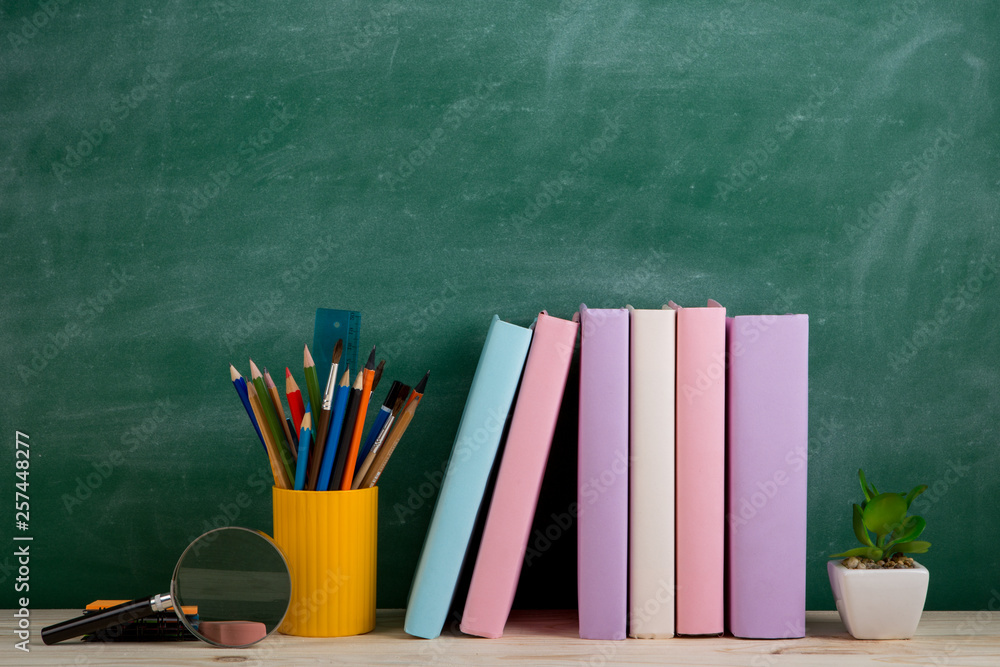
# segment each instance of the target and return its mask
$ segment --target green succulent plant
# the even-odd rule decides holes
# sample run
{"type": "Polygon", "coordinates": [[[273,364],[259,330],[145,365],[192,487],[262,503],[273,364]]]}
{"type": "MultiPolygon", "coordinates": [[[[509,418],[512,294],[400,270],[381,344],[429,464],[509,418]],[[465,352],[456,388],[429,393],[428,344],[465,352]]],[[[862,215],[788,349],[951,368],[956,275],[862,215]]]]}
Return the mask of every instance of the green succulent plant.
{"type": "Polygon", "coordinates": [[[921,516],[907,516],[910,505],[914,499],[927,489],[927,485],[919,485],[906,494],[892,493],[879,493],[875,487],[867,483],[863,470],[859,469],[858,473],[865,499],[860,505],[853,504],[853,526],[855,534],[863,546],[830,556],[832,558],[844,558],[854,556],[868,557],[875,561],[888,559],[895,553],[914,554],[926,552],[930,546],[929,542],[917,540],[927,524],[921,516]],[[874,541],[870,533],[875,533],[874,541]]]}

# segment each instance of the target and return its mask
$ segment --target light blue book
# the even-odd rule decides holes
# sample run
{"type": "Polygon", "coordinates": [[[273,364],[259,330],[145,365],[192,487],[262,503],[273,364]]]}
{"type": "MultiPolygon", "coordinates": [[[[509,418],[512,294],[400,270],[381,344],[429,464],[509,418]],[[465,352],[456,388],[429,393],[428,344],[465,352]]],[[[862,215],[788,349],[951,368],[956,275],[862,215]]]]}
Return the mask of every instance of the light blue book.
{"type": "Polygon", "coordinates": [[[438,498],[412,584],[403,628],[408,634],[429,639],[439,636],[444,626],[490,474],[523,368],[532,334],[530,329],[503,322],[494,315],[475,373],[438,498]]]}

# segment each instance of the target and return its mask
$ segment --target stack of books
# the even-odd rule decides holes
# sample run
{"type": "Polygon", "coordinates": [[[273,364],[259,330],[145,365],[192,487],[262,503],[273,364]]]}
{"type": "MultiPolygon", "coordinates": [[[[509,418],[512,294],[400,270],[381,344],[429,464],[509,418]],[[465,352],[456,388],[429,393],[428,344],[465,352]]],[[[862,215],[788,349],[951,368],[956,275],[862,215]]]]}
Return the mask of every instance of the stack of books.
{"type": "Polygon", "coordinates": [[[472,384],[411,589],[404,628],[411,636],[436,638],[444,627],[481,508],[488,508],[460,623],[461,632],[491,638],[501,637],[514,597],[559,411],[564,400],[579,400],[577,498],[571,514],[577,522],[579,633],[585,639],[663,638],[731,633],[742,638],[791,638],[805,636],[806,458],[808,439],[808,315],[726,316],[726,308],[711,300],[706,307],[682,308],[672,303],[658,310],[581,308],[571,321],[541,313],[529,329],[493,318],[472,384]],[[579,396],[563,396],[579,336],[579,396]],[[488,495],[490,476],[501,450],[494,488],[488,495]]]}

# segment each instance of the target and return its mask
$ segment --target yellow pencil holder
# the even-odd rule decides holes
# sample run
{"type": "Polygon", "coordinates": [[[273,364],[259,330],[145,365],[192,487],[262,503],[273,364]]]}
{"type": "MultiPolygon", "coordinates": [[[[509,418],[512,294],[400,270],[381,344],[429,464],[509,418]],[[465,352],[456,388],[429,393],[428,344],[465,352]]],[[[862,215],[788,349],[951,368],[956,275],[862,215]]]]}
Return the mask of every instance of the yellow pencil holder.
{"type": "Polygon", "coordinates": [[[313,637],[336,637],[368,633],[375,626],[378,487],[347,491],[294,491],[273,487],[273,516],[274,538],[288,561],[292,579],[292,599],[286,616],[278,631],[284,634],[313,637]]]}

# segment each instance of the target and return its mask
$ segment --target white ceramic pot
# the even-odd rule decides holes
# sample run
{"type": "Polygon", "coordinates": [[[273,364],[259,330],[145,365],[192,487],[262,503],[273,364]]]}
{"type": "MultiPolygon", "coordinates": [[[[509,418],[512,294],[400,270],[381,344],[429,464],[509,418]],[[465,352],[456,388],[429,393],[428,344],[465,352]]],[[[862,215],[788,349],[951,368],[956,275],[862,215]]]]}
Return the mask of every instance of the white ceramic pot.
{"type": "Polygon", "coordinates": [[[857,639],[907,639],[912,637],[918,625],[924,605],[929,582],[929,570],[915,562],[916,567],[903,569],[847,569],[839,559],[827,562],[829,577],[838,612],[849,633],[857,639]]]}

